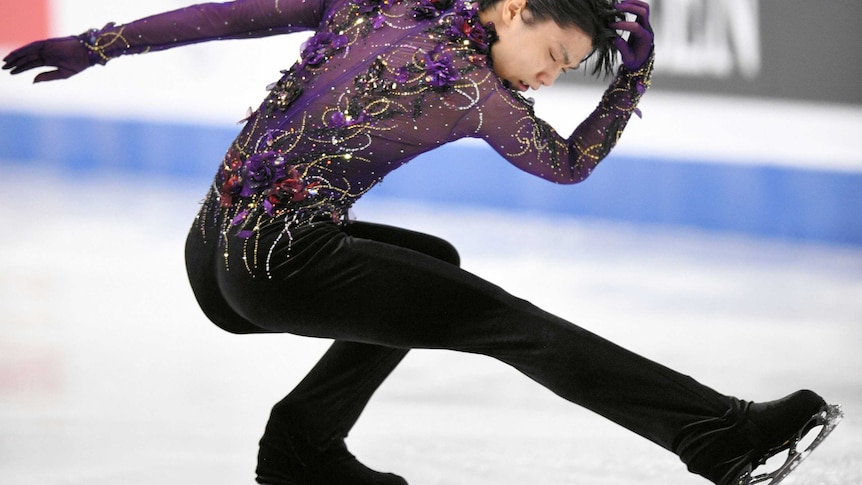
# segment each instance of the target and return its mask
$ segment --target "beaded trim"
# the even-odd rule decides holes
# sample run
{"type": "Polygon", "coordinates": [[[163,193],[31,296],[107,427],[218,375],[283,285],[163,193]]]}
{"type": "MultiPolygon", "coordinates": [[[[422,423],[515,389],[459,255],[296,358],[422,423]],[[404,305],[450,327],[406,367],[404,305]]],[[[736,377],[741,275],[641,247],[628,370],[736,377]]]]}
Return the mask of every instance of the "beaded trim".
{"type": "Polygon", "coordinates": [[[355,0],[332,20],[330,28],[316,33],[303,46],[299,62],[282,73],[282,79],[268,86],[269,93],[260,110],[250,113],[246,127],[228,151],[202,209],[198,224],[203,234],[205,221],[216,223],[226,263],[229,255],[228,243],[240,244],[246,271],[253,275],[261,269],[270,277],[270,259],[277,244],[291,244],[293,229],[324,220],[339,222],[345,217],[351,205],[378,182],[359,187],[326,168],[333,159],[354,159],[356,164],[364,161],[355,151],[364,147],[370,131],[391,129],[378,127],[378,123],[399,114],[409,113],[415,118],[422,115],[427,93],[453,91],[467,99],[464,109],[477,103],[476,95],[468,91],[474,83],[463,76],[489,60],[487,55],[496,37],[492,26],[479,25],[477,4],[467,1],[423,0],[419,6],[406,10],[402,18],[437,19],[427,27],[429,35],[437,41],[435,48],[419,52],[408,63],[390,66],[384,53],[354,79],[353,89],[347,89],[323,115],[322,124],[302,124],[287,130],[269,129],[260,137],[252,139],[247,135],[257,132],[259,124],[290,109],[304,91],[306,83],[325,70],[330,59],[341,54],[374,30],[395,24],[391,0],[355,0]],[[274,225],[283,227],[269,248],[260,247],[260,234],[274,225]],[[297,153],[292,149],[304,140],[317,140],[318,150],[297,153]],[[392,98],[416,95],[416,102],[402,104],[392,98]],[[469,62],[459,68],[454,65],[454,56],[466,58],[469,62]]]}
{"type": "Polygon", "coordinates": [[[635,113],[639,117],[641,117],[641,113],[637,106],[646,89],[650,87],[655,57],[654,51],[643,66],[636,71],[630,71],[623,66],[620,66],[618,80],[603,94],[603,101],[609,108],[625,114],[635,113]]]}
{"type": "Polygon", "coordinates": [[[90,61],[91,65],[104,65],[110,60],[121,55],[127,50],[132,46],[123,34],[125,28],[121,26],[118,30],[112,30],[116,27],[112,22],[101,29],[91,29],[76,37],[82,45],[87,49],[87,54],[90,61]]]}

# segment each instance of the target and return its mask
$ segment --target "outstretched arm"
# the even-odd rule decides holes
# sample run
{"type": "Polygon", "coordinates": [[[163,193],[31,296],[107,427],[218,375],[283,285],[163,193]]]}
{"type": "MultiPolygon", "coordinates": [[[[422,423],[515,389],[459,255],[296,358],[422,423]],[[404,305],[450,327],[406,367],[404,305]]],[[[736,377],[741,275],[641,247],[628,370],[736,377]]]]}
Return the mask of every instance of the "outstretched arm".
{"type": "Polygon", "coordinates": [[[93,29],[78,36],[49,39],[35,42],[14,51],[4,58],[4,68],[16,74],[35,68],[47,67],[56,69],[36,75],[35,82],[39,82],[67,78],[95,64],[104,64],[109,60],[121,55],[143,53],[212,40],[250,38],[287,33],[316,28],[323,18],[326,0],[237,0],[232,2],[200,4],[152,16],[123,25],[108,24],[100,30],[93,29]]]}

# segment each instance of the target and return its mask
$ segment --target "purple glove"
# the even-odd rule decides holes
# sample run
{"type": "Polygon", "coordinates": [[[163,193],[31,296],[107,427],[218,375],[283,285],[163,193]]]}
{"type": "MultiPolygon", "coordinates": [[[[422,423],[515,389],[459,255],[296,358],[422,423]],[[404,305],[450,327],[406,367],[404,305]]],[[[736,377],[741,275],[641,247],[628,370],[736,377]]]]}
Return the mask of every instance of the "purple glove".
{"type": "Polygon", "coordinates": [[[622,0],[613,7],[622,14],[629,13],[635,15],[636,21],[620,21],[609,24],[612,28],[630,32],[628,41],[618,36],[614,41],[615,45],[620,53],[624,67],[631,71],[637,71],[647,62],[653,50],[654,35],[649,20],[649,4],[640,0],[622,0]]]}
{"type": "Polygon", "coordinates": [[[35,68],[46,67],[55,67],[55,70],[42,73],[36,76],[34,82],[39,82],[63,79],[70,77],[91,66],[92,62],[87,49],[77,37],[65,37],[43,40],[34,42],[13,51],[4,58],[3,70],[11,70],[11,74],[18,74],[35,68]]]}

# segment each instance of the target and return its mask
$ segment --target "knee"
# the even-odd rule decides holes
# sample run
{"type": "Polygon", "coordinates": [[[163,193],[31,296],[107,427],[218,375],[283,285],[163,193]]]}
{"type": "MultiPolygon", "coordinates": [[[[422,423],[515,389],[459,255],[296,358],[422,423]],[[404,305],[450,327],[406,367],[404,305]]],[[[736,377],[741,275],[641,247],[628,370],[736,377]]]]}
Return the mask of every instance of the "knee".
{"type": "Polygon", "coordinates": [[[440,243],[435,254],[431,254],[436,258],[454,265],[459,266],[461,261],[460,255],[455,247],[447,241],[440,239],[440,243]]]}
{"type": "Polygon", "coordinates": [[[455,265],[460,267],[460,255],[454,246],[446,240],[439,237],[405,229],[373,223],[353,221],[343,226],[343,231],[347,234],[356,238],[367,239],[397,246],[424,254],[439,260],[455,265]]]}

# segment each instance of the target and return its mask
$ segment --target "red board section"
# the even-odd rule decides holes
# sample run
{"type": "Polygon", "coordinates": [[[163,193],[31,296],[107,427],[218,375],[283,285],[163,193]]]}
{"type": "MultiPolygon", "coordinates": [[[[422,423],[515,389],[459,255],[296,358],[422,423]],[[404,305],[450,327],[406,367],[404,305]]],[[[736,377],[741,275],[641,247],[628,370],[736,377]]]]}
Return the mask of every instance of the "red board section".
{"type": "Polygon", "coordinates": [[[48,37],[49,33],[49,8],[50,0],[0,0],[0,44],[17,45],[48,37]]]}

